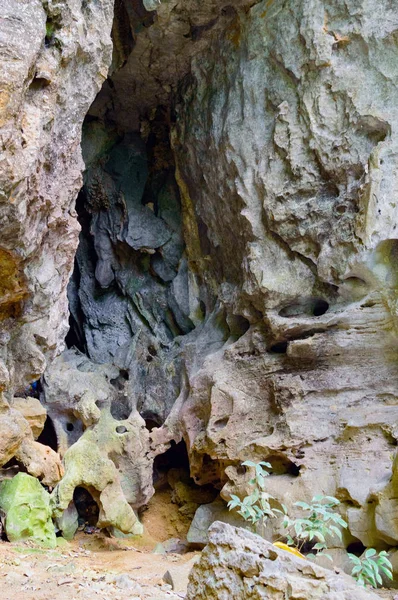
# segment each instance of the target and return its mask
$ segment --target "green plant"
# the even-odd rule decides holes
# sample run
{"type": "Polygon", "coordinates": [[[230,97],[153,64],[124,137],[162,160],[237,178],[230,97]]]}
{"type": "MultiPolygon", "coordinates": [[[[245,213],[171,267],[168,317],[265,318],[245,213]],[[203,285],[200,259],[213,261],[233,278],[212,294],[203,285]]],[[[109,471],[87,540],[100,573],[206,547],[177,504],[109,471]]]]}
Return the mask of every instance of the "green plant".
{"type": "MultiPolygon", "coordinates": [[[[310,504],[303,502],[297,502],[293,504],[306,513],[302,518],[290,518],[285,505],[281,504],[281,509],[271,506],[279,503],[276,499],[265,491],[266,477],[270,474],[266,469],[272,469],[272,464],[262,461],[258,463],[246,461],[241,464],[254,469],[254,477],[249,482],[253,487],[253,492],[241,500],[237,495],[231,495],[231,499],[228,503],[228,508],[231,510],[236,508],[238,513],[246,520],[254,524],[260,522],[263,526],[268,519],[283,516],[283,526],[287,531],[287,543],[301,551],[305,543],[314,542],[312,549],[331,559],[324,551],[328,548],[328,539],[337,536],[341,541],[342,537],[341,528],[347,528],[347,523],[336,510],[340,502],[335,497],[318,495],[313,498],[310,504]]],[[[308,554],[309,558],[314,554],[308,554]]]]}
{"type": "Polygon", "coordinates": [[[275,499],[265,491],[265,481],[269,473],[266,469],[272,468],[271,464],[263,461],[256,463],[249,461],[244,461],[241,466],[255,468],[254,478],[250,479],[250,483],[253,487],[252,493],[247,496],[242,500],[236,495],[231,495],[231,499],[228,503],[229,510],[236,509],[239,514],[246,520],[254,524],[260,521],[263,525],[268,518],[273,518],[283,513],[278,509],[272,508],[270,502],[275,499]]]}
{"type": "Polygon", "coordinates": [[[382,580],[381,573],[384,573],[389,579],[393,580],[392,569],[392,565],[388,558],[387,551],[381,551],[378,555],[374,548],[369,548],[361,558],[349,553],[348,555],[350,559],[354,564],[351,575],[360,585],[365,586],[368,584],[375,588],[382,584],[382,580]]]}
{"type": "Polygon", "coordinates": [[[298,549],[301,550],[306,542],[315,542],[312,548],[316,550],[331,559],[330,556],[324,553],[328,546],[328,539],[337,536],[341,541],[342,537],[341,528],[347,528],[347,524],[340,514],[336,512],[336,508],[340,503],[338,499],[328,496],[317,495],[312,499],[311,504],[303,502],[296,502],[294,505],[307,513],[304,517],[292,519],[286,514],[284,515],[283,526],[290,531],[287,536],[287,541],[288,545],[295,545],[294,537],[299,540],[298,549]]]}

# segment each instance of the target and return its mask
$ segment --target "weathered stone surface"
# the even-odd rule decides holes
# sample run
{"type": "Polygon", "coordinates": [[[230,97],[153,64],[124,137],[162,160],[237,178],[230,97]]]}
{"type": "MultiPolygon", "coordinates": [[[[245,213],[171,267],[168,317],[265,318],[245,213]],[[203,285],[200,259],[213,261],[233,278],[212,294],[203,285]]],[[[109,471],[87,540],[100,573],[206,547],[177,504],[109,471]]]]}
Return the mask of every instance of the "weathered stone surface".
{"type": "Polygon", "coordinates": [[[46,361],[62,348],[67,326],[67,310],[66,287],[71,271],[77,242],[78,228],[74,208],[75,199],[81,184],[82,159],[79,145],[83,118],[106,76],[111,57],[110,32],[113,14],[111,0],[87,4],[66,0],[59,2],[35,0],[1,0],[0,103],[0,136],[2,143],[0,167],[0,217],[1,237],[0,260],[0,298],[1,326],[0,357],[8,372],[7,388],[24,388],[28,383],[39,378],[45,367],[46,361]]]}
{"type": "Polygon", "coordinates": [[[0,466],[5,465],[10,459],[14,457],[24,438],[31,434],[29,424],[19,411],[11,408],[1,393],[0,398],[0,466]]]}
{"type": "MultiPolygon", "coordinates": [[[[394,166],[398,145],[396,129],[397,93],[392,45],[398,21],[388,2],[379,3],[377,17],[369,3],[300,1],[293,4],[261,2],[238,14],[225,36],[214,36],[210,49],[193,60],[191,74],[180,87],[172,136],[184,209],[190,205],[190,227],[184,228],[188,262],[216,292],[227,312],[227,321],[243,316],[251,327],[238,341],[228,340],[223,349],[208,357],[201,368],[189,377],[188,395],[180,411],[183,434],[188,446],[192,474],[198,483],[223,486],[222,495],[227,500],[232,492],[246,496],[250,475],[237,467],[244,459],[267,460],[273,465],[266,489],[294,511],[293,503],[320,493],[338,496],[350,526],[341,547],[359,539],[366,545],[396,544],[395,527],[388,526],[396,508],[391,479],[398,409],[396,256],[397,252],[395,191],[398,183],[394,166]]],[[[270,536],[281,534],[277,520],[270,525],[270,536]]]]}
{"type": "Polygon", "coordinates": [[[209,532],[209,543],[204,550],[199,561],[195,564],[191,573],[186,600],[238,600],[261,599],[303,598],[310,600],[377,600],[378,595],[357,585],[353,579],[341,573],[337,574],[273,546],[261,538],[242,529],[215,522],[209,532]]]}
{"type": "Polygon", "coordinates": [[[56,548],[56,539],[54,526],[51,518],[50,497],[48,493],[35,478],[25,473],[18,473],[13,479],[0,483],[0,508],[6,513],[5,530],[9,541],[18,541],[31,539],[48,547],[56,548]]]}
{"type": "Polygon", "coordinates": [[[149,433],[143,420],[125,392],[117,369],[111,365],[96,365],[77,350],[68,350],[55,360],[46,373],[44,381],[47,412],[54,424],[57,435],[59,447],[65,463],[65,476],[54,491],[53,500],[57,516],[70,505],[76,487],[85,487],[93,496],[100,508],[99,527],[113,526],[126,533],[131,532],[137,520],[131,507],[139,507],[146,503],[152,494],[152,460],[149,456],[149,433]]]}
{"type": "Polygon", "coordinates": [[[189,579],[189,575],[193,567],[199,559],[199,556],[195,556],[183,564],[171,566],[163,576],[163,580],[168,584],[172,586],[172,590],[178,593],[185,594],[187,590],[189,579]]]}
{"type": "Polygon", "coordinates": [[[33,405],[37,409],[28,411],[33,421],[29,422],[17,408],[18,402],[10,407],[1,393],[0,402],[0,466],[4,465],[13,458],[22,464],[30,474],[40,479],[45,485],[54,486],[60,480],[64,471],[58,454],[50,448],[35,441],[33,434],[34,428],[39,429],[37,418],[40,413],[35,401],[26,403],[33,405]]]}
{"type": "Polygon", "coordinates": [[[73,502],[71,502],[67,508],[63,511],[60,517],[56,518],[56,524],[58,528],[62,533],[63,538],[67,540],[72,540],[78,528],[78,512],[73,502]]]}
{"type": "Polygon", "coordinates": [[[25,398],[20,398],[14,397],[11,402],[11,406],[17,410],[19,410],[24,417],[28,422],[31,428],[34,438],[37,439],[42,431],[47,417],[46,410],[42,403],[36,398],[29,397],[25,398]]]}
{"type": "Polygon", "coordinates": [[[32,436],[27,435],[22,441],[21,445],[15,453],[15,459],[25,467],[28,473],[37,478],[45,485],[52,488],[58,483],[64,474],[64,468],[61,462],[59,454],[49,447],[40,443],[35,441],[32,436]]]}
{"type": "Polygon", "coordinates": [[[208,504],[204,504],[197,509],[189,530],[187,536],[187,541],[193,544],[203,546],[207,544],[209,540],[208,535],[208,531],[211,525],[216,521],[218,521],[239,527],[243,527],[250,530],[251,528],[249,523],[245,522],[242,517],[234,511],[233,512],[229,511],[225,502],[221,499],[220,499],[208,504]]]}

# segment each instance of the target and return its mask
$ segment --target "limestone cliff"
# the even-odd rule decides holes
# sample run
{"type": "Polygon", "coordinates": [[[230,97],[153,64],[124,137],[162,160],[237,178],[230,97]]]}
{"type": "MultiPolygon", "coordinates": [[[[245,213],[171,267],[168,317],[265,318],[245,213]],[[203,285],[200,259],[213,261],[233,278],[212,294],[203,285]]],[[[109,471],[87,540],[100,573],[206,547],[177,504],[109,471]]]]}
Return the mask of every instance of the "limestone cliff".
{"type": "MultiPolygon", "coordinates": [[[[384,0],[377,7],[364,0],[315,0],[243,2],[172,0],[145,7],[139,0],[116,2],[113,24],[113,58],[110,54],[111,3],[25,3],[19,15],[12,0],[4,0],[8,38],[1,102],[5,149],[2,170],[2,245],[3,385],[10,395],[40,376],[62,346],[69,315],[68,350],[51,362],[42,380],[42,400],[55,427],[59,454],[65,457],[66,475],[54,494],[57,510],[65,509],[77,484],[88,487],[99,500],[110,480],[122,506],[141,507],[152,493],[152,461],[173,442],[186,441],[192,475],[198,484],[213,484],[227,500],[231,493],[245,493],[249,476],[239,466],[247,458],[271,462],[270,492],[290,506],[319,492],[337,496],[350,526],[336,556],[352,543],[384,547],[398,545],[394,455],[397,442],[397,180],[397,5],[384,0]],[[104,472],[88,481],[80,460],[89,447],[103,460],[104,472]],[[20,20],[26,19],[29,53],[18,47],[20,20]],[[84,181],[81,188],[80,132],[84,117],[83,134],[84,181]],[[80,221],[81,231],[73,274],[66,294],[80,221]],[[90,108],[100,85],[111,61],[110,74],[90,108]]],[[[101,524],[120,525],[117,517],[101,514],[101,524]]],[[[126,525],[127,531],[135,518],[125,509],[126,525]]],[[[277,524],[268,535],[278,535],[277,524]]]]}

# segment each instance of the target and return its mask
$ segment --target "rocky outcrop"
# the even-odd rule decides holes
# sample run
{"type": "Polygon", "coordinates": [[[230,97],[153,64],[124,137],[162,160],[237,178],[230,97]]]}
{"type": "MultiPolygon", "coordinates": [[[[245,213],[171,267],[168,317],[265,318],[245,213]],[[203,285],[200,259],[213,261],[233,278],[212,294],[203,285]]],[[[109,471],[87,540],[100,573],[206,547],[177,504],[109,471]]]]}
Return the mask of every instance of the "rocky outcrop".
{"type": "Polygon", "coordinates": [[[354,580],[346,575],[322,568],[308,561],[296,557],[292,554],[275,547],[259,537],[242,529],[215,522],[209,532],[209,543],[203,551],[200,559],[194,566],[190,576],[186,600],[228,600],[232,597],[236,600],[244,600],[264,598],[271,600],[302,598],[309,600],[376,600],[379,596],[372,592],[358,586],[354,580]]]}
{"type": "Polygon", "coordinates": [[[0,352],[3,387],[13,390],[26,387],[29,382],[37,380],[44,371],[47,359],[59,352],[68,326],[66,288],[70,276],[77,244],[78,230],[74,207],[76,196],[81,184],[82,161],[80,148],[81,126],[88,109],[106,76],[111,57],[110,33],[113,17],[112,0],[102,0],[96,3],[54,2],[1,0],[1,15],[2,43],[0,55],[0,133],[3,147],[0,165],[0,219],[2,235],[0,252],[1,288],[1,331],[0,352]]]}
{"type": "MultiPolygon", "coordinates": [[[[194,264],[200,278],[215,289],[229,317],[245,318],[251,327],[238,341],[213,354],[189,381],[189,395],[180,413],[190,456],[191,472],[197,482],[223,486],[222,495],[227,500],[232,492],[245,496],[250,475],[238,467],[242,459],[267,460],[273,465],[266,489],[294,511],[293,503],[323,493],[339,497],[350,526],[342,547],[359,540],[364,544],[398,543],[380,513],[395,510],[391,479],[396,441],[397,398],[396,259],[397,248],[395,192],[397,185],[395,167],[398,140],[396,126],[397,90],[389,54],[397,22],[388,3],[381,3],[376,27],[374,11],[368,4],[300,2],[293,5],[262,2],[237,15],[224,37],[214,38],[209,52],[193,60],[191,76],[181,84],[172,136],[184,206],[191,205],[197,227],[184,230],[190,269],[194,264]]],[[[277,523],[269,533],[279,535],[277,523]]]]}
{"type": "MultiPolygon", "coordinates": [[[[11,400],[15,391],[23,392],[27,385],[41,376],[48,360],[54,357],[63,347],[68,324],[66,288],[71,272],[78,239],[78,226],[75,210],[75,199],[81,184],[82,163],[80,144],[82,123],[88,109],[106,76],[111,57],[110,33],[113,16],[113,2],[106,0],[94,3],[54,2],[1,0],[0,99],[0,137],[2,145],[0,164],[0,210],[1,236],[0,259],[0,390],[11,400]]],[[[0,451],[0,464],[4,464],[13,457],[33,475],[40,478],[45,485],[54,486],[64,472],[55,451],[35,441],[28,422],[18,410],[22,403],[10,406],[3,399],[0,417],[0,428],[3,433],[0,451]]]]}
{"type": "Polygon", "coordinates": [[[57,543],[53,523],[51,518],[50,499],[49,495],[35,478],[25,473],[18,473],[12,480],[4,481],[0,484],[0,507],[5,515],[5,531],[9,540],[15,542],[32,540],[49,548],[55,548],[57,543]]]}
{"type": "MultiPolygon", "coordinates": [[[[50,364],[43,380],[42,398],[54,427],[67,472],[53,495],[56,511],[69,510],[75,487],[86,487],[100,505],[100,523],[130,531],[135,519],[133,510],[145,504],[152,493],[153,458],[183,438],[188,448],[191,473],[199,485],[209,484],[220,490],[223,498],[247,493],[250,474],[239,466],[244,459],[266,460],[272,464],[267,490],[294,512],[294,502],[321,493],[337,496],[349,526],[342,543],[332,551],[343,554],[349,544],[397,546],[398,533],[391,515],[396,511],[396,467],[392,462],[398,437],[397,305],[396,166],[397,148],[396,15],[387,0],[374,7],[365,2],[300,0],[294,3],[178,0],[116,3],[113,31],[114,48],[111,75],[89,109],[110,62],[111,3],[23,2],[17,19],[10,0],[3,0],[6,45],[0,101],[0,124],[5,150],[0,167],[2,241],[0,251],[2,333],[0,387],[11,397],[0,406],[1,464],[14,457],[44,481],[56,483],[56,476],[44,477],[39,449],[27,422],[11,403],[12,393],[42,375],[46,362],[61,350],[67,317],[65,290],[77,241],[77,215],[82,229],[73,275],[68,288],[71,327],[66,340],[70,349],[50,364]],[[74,212],[74,199],[81,184],[80,129],[87,112],[83,129],[84,183],[74,212]],[[84,458],[89,455],[99,468],[87,474],[84,458]]],[[[281,535],[278,522],[270,523],[269,537],[281,535]]]]}
{"type": "Polygon", "coordinates": [[[96,365],[76,350],[69,350],[56,359],[46,373],[44,381],[48,414],[54,426],[57,437],[59,450],[64,459],[65,475],[53,492],[52,499],[55,516],[60,517],[73,500],[74,492],[77,487],[84,487],[92,496],[100,508],[99,527],[113,526],[127,533],[137,529],[133,507],[137,508],[146,503],[153,493],[152,478],[152,461],[149,455],[149,433],[142,418],[130,403],[116,368],[110,365],[96,365]]]}

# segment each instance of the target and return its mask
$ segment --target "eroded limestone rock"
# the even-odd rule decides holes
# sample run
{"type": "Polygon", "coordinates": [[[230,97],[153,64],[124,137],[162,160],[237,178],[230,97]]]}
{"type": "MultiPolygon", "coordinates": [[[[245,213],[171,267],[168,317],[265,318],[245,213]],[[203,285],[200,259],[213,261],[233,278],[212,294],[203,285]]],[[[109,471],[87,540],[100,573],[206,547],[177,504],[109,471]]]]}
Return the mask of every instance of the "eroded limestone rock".
{"type": "MultiPolygon", "coordinates": [[[[172,136],[184,206],[190,206],[190,227],[184,230],[189,264],[215,290],[230,319],[233,315],[246,318],[251,328],[237,341],[227,340],[223,348],[206,359],[201,369],[189,377],[187,397],[179,413],[190,459],[191,472],[198,483],[220,485],[225,500],[233,493],[247,495],[249,474],[238,468],[244,459],[267,460],[273,465],[266,489],[294,511],[293,503],[320,493],[338,496],[349,524],[341,548],[358,539],[368,546],[386,543],[389,515],[396,511],[390,483],[396,440],[398,370],[396,238],[397,207],[395,201],[397,178],[394,167],[398,145],[396,118],[398,94],[395,82],[396,61],[391,59],[390,47],[398,21],[388,2],[380,3],[377,17],[369,3],[302,1],[291,4],[261,2],[238,14],[225,36],[215,36],[208,51],[193,60],[191,74],[180,87],[172,136]],[[377,524],[373,525],[372,501],[378,497],[377,524]]],[[[281,534],[278,522],[270,524],[269,536],[281,534]]],[[[395,545],[395,533],[387,543],[395,545]]]]}
{"type": "Polygon", "coordinates": [[[361,587],[350,577],[321,567],[274,546],[257,536],[240,528],[236,528],[216,521],[209,531],[209,543],[202,553],[199,561],[194,565],[190,575],[187,596],[187,600],[229,600],[233,598],[238,600],[261,599],[304,598],[308,600],[378,600],[378,595],[361,587]]]}
{"type": "Polygon", "coordinates": [[[29,382],[37,380],[44,370],[47,358],[51,358],[63,347],[63,339],[68,327],[66,289],[77,244],[78,226],[74,209],[75,198],[81,185],[82,158],[80,148],[81,126],[89,107],[106,76],[111,57],[110,33],[113,16],[113,2],[108,0],[92,3],[81,3],[70,0],[42,2],[38,0],[0,0],[2,50],[0,54],[0,136],[2,143],[0,167],[0,217],[1,237],[0,260],[0,302],[1,324],[0,357],[7,371],[7,388],[24,389],[29,382]]]}
{"type": "Polygon", "coordinates": [[[149,456],[149,434],[144,422],[124,390],[118,369],[110,365],[96,365],[77,350],[68,350],[56,359],[46,373],[44,383],[47,410],[56,431],[60,450],[64,458],[65,475],[53,493],[53,504],[57,518],[69,506],[76,487],[84,487],[91,493],[100,510],[98,527],[114,526],[127,534],[141,529],[132,507],[138,508],[146,503],[153,493],[152,480],[152,460],[149,456]]]}
{"type": "Polygon", "coordinates": [[[47,415],[45,408],[37,398],[28,397],[26,398],[20,398],[14,397],[11,402],[11,406],[17,410],[19,410],[24,417],[28,422],[33,434],[34,438],[37,439],[42,431],[44,427],[47,415]]]}
{"type": "Polygon", "coordinates": [[[36,478],[24,473],[18,473],[12,480],[0,482],[0,507],[5,513],[5,529],[8,539],[13,542],[26,540],[30,539],[51,548],[56,548],[56,540],[55,531],[51,516],[50,501],[50,496],[36,478]]]}

